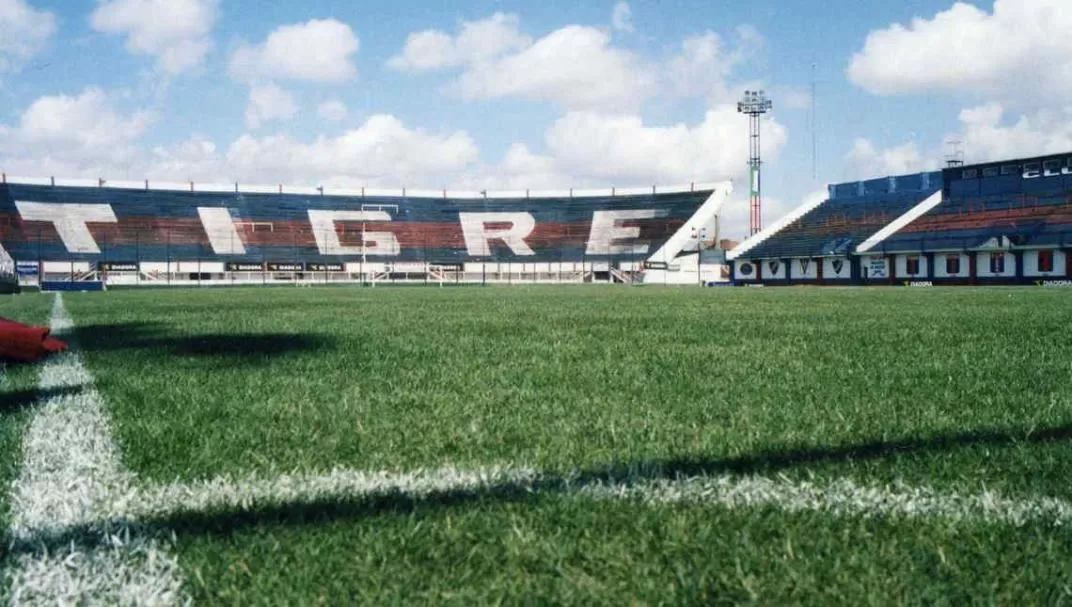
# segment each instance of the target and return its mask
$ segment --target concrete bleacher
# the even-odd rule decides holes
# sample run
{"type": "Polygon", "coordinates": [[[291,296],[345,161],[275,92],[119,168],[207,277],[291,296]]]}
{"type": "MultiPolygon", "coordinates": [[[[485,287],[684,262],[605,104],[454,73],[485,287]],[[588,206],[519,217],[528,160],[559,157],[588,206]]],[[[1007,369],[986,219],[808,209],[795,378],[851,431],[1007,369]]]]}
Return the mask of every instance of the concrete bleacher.
{"type": "Polygon", "coordinates": [[[991,194],[975,194],[959,188],[950,188],[955,193],[949,196],[938,205],[885,240],[874,250],[887,252],[964,249],[978,248],[994,238],[1008,238],[1015,246],[1066,246],[1072,244],[1072,180],[1059,178],[1032,188],[1030,192],[991,194]]]}
{"type": "Polygon", "coordinates": [[[933,192],[916,190],[905,192],[890,192],[859,195],[845,195],[829,199],[750,250],[746,256],[752,259],[781,258],[804,258],[848,254],[859,243],[928,197],[933,192]]]}

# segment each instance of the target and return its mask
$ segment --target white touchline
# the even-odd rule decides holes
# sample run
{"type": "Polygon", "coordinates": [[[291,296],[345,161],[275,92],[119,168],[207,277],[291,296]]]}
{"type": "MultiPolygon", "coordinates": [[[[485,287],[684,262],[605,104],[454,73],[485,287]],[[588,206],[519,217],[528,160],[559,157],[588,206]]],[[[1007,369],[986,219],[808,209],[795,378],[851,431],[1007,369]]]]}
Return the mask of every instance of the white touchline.
{"type": "MultiPolygon", "coordinates": [[[[16,604],[108,604],[169,605],[183,602],[180,574],[177,563],[156,539],[129,535],[129,530],[101,523],[114,519],[137,494],[132,474],[122,468],[102,401],[77,353],[67,352],[49,359],[41,369],[40,390],[42,397],[24,436],[21,473],[12,486],[12,542],[32,547],[16,555],[13,570],[9,572],[11,603],[16,604]],[[80,525],[92,546],[84,549],[76,542],[52,552],[45,545],[34,547],[35,540],[80,525]]],[[[50,327],[60,337],[72,327],[60,295],[56,295],[50,327]]]]}
{"type": "Polygon", "coordinates": [[[598,499],[628,499],[646,503],[686,503],[718,505],[732,509],[772,507],[791,512],[813,511],[845,516],[911,518],[925,517],[1020,526],[1033,522],[1061,526],[1072,525],[1072,503],[1055,498],[1009,499],[988,491],[975,494],[942,493],[928,488],[905,486],[884,487],[864,486],[843,478],[823,483],[759,476],[720,475],[669,479],[652,479],[639,476],[634,481],[586,480],[539,473],[533,469],[496,467],[469,470],[448,467],[404,473],[364,472],[341,469],[318,475],[286,474],[269,478],[255,475],[239,480],[222,477],[200,482],[164,485],[144,492],[129,504],[131,518],[165,520],[170,516],[212,510],[240,512],[258,508],[403,495],[418,499],[435,494],[475,492],[491,489],[507,493],[561,494],[598,499]]]}

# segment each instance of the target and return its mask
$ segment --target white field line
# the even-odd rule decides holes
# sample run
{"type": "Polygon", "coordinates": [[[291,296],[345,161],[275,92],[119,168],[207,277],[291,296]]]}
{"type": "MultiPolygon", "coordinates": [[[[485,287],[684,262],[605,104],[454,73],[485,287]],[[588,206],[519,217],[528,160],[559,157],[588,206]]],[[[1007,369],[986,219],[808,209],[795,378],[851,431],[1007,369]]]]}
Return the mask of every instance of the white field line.
{"type": "MultiPolygon", "coordinates": [[[[41,369],[40,388],[45,400],[39,405],[24,436],[21,473],[12,486],[12,541],[32,546],[37,538],[80,526],[97,536],[95,549],[86,550],[74,544],[52,553],[43,545],[15,556],[14,570],[9,572],[11,601],[15,604],[174,604],[181,601],[181,579],[176,561],[167,554],[162,544],[151,538],[131,537],[125,530],[105,527],[98,522],[114,519],[137,494],[134,476],[122,468],[101,398],[79,356],[71,351],[50,358],[41,369]]],[[[71,328],[71,321],[58,294],[54,302],[51,326],[55,334],[62,335],[71,328]]]]}
{"type": "Polygon", "coordinates": [[[646,503],[678,502],[715,505],[736,509],[770,507],[792,512],[815,511],[844,516],[907,518],[929,517],[980,523],[994,523],[1018,526],[1034,522],[1064,527],[1072,524],[1072,503],[1055,498],[1009,499],[988,491],[969,495],[938,492],[927,488],[903,486],[870,488],[842,478],[825,484],[759,476],[701,476],[677,479],[621,481],[576,481],[565,477],[544,475],[530,469],[490,468],[463,470],[451,467],[405,473],[370,473],[340,470],[321,475],[284,475],[272,478],[253,476],[238,481],[223,477],[194,483],[165,485],[146,491],[129,504],[131,519],[165,517],[209,510],[233,512],[250,511],[257,508],[403,495],[418,499],[438,493],[465,492],[485,489],[580,496],[598,499],[628,499],[646,503]]]}
{"type": "Polygon", "coordinates": [[[343,469],[317,475],[286,474],[269,477],[254,475],[238,481],[226,477],[186,484],[177,483],[159,486],[145,491],[136,500],[129,503],[130,509],[126,514],[129,519],[162,518],[183,513],[213,510],[242,511],[262,507],[401,495],[418,499],[436,494],[472,492],[476,493],[496,488],[519,489],[535,489],[540,477],[536,470],[493,467],[468,470],[450,467],[401,473],[389,472],[365,472],[343,469]]]}
{"type": "Polygon", "coordinates": [[[973,494],[941,493],[928,488],[907,486],[893,487],[863,486],[846,479],[822,483],[796,481],[786,478],[713,476],[671,480],[646,481],[632,485],[619,483],[595,484],[581,488],[578,492],[600,498],[634,499],[649,503],[681,503],[716,504],[729,508],[771,507],[791,512],[815,511],[844,516],[906,518],[939,518],[965,522],[1005,524],[1018,527],[1030,523],[1042,523],[1057,526],[1072,525],[1072,503],[1054,498],[1041,497],[1028,500],[1009,499],[992,492],[973,494]]]}

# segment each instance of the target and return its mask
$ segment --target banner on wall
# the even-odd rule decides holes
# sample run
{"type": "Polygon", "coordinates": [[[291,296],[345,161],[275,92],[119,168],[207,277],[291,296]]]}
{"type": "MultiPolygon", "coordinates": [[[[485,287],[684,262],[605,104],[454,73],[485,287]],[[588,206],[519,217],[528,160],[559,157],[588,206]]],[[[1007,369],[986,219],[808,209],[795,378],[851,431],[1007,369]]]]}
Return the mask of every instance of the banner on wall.
{"type": "Polygon", "coordinates": [[[874,279],[889,278],[888,260],[884,257],[869,257],[868,272],[868,277],[874,279]]]}
{"type": "Polygon", "coordinates": [[[830,266],[832,270],[832,278],[843,278],[847,277],[848,271],[848,265],[845,259],[841,258],[836,258],[831,261],[830,266]]]}

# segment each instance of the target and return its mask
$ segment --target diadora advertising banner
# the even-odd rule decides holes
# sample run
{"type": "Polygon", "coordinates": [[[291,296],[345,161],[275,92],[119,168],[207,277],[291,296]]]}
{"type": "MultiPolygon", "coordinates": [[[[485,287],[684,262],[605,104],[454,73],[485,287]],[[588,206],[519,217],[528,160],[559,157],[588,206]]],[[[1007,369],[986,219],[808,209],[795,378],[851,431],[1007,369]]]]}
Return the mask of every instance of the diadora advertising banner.
{"type": "Polygon", "coordinates": [[[505,261],[578,261],[586,259],[643,260],[655,252],[687,222],[712,194],[712,189],[625,195],[498,198],[309,195],[276,193],[209,192],[101,187],[74,187],[9,183],[0,185],[0,243],[15,260],[79,260],[132,262],[183,259],[213,260],[253,267],[290,260],[307,264],[335,264],[358,259],[451,262],[494,260],[505,261]]]}

